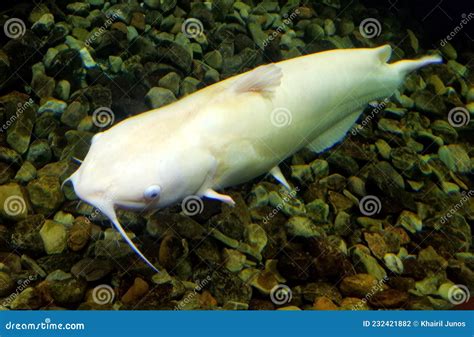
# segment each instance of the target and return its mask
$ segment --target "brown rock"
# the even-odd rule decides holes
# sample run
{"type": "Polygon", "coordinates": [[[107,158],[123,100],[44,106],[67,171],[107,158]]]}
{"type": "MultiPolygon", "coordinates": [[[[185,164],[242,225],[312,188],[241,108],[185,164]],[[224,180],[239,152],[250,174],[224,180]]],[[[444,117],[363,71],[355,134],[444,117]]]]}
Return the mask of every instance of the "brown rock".
{"type": "Polygon", "coordinates": [[[122,302],[126,304],[130,304],[140,299],[148,292],[149,288],[149,286],[147,282],[142,279],[138,277],[135,279],[133,284],[122,297],[122,302]]]}
{"type": "Polygon", "coordinates": [[[340,287],[341,292],[349,296],[353,296],[363,298],[369,295],[377,292],[383,289],[386,289],[387,287],[383,282],[383,280],[379,281],[373,276],[368,274],[355,274],[357,275],[346,276],[342,281],[340,287]]]}
{"type": "Polygon", "coordinates": [[[85,247],[90,239],[91,233],[91,222],[87,218],[83,217],[79,217],[74,220],[73,224],[69,232],[69,235],[67,241],[68,247],[73,251],[78,251],[85,247]]]}
{"type": "Polygon", "coordinates": [[[338,306],[328,298],[326,297],[319,297],[315,299],[313,306],[315,310],[337,310],[338,308],[338,306]]]}
{"type": "Polygon", "coordinates": [[[406,292],[395,289],[388,289],[377,293],[369,299],[369,303],[375,307],[390,308],[397,308],[403,306],[408,300],[409,296],[406,292]]]}
{"type": "Polygon", "coordinates": [[[372,233],[365,232],[364,237],[368,245],[374,256],[380,259],[383,259],[384,255],[389,252],[389,249],[383,237],[383,236],[378,233],[372,233]]]}

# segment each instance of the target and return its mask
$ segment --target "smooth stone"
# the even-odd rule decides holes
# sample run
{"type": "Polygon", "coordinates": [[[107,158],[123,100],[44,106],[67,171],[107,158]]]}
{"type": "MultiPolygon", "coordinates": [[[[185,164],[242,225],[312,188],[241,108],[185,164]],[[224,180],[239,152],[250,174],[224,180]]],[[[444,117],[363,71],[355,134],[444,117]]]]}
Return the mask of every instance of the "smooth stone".
{"type": "Polygon", "coordinates": [[[152,87],[148,92],[145,97],[145,99],[147,103],[151,108],[155,109],[169,104],[177,100],[176,99],[176,98],[172,91],[168,89],[159,87],[152,87]]]}
{"type": "Polygon", "coordinates": [[[36,178],[37,174],[37,172],[36,168],[31,162],[27,161],[25,161],[17,172],[14,179],[22,183],[26,183],[36,178]]]}
{"type": "Polygon", "coordinates": [[[64,225],[55,221],[50,220],[46,220],[42,227],[40,231],[40,235],[43,241],[44,247],[47,254],[60,254],[65,250],[66,246],[66,229],[64,225]]]}

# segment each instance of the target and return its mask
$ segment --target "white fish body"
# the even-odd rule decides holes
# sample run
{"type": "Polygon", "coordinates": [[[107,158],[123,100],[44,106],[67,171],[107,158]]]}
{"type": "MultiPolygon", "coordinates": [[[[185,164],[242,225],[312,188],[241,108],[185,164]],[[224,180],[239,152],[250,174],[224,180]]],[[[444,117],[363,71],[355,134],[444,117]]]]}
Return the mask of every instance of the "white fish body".
{"type": "Polygon", "coordinates": [[[95,136],[88,154],[80,167],[70,178],[79,197],[99,209],[108,216],[130,245],[149,265],[154,267],[138,250],[124,232],[116,217],[114,207],[122,207],[140,209],[147,207],[162,208],[178,202],[191,195],[211,197],[232,204],[231,197],[216,192],[224,188],[245,182],[270,171],[283,185],[289,186],[277,167],[279,163],[303,147],[308,146],[316,152],[322,152],[342,139],[370,101],[391,96],[401,84],[408,73],[423,66],[442,61],[439,56],[430,56],[417,60],[407,60],[387,64],[392,49],[388,45],[371,49],[344,49],[318,53],[263,66],[212,85],[167,106],[126,119],[108,130],[95,136]]]}

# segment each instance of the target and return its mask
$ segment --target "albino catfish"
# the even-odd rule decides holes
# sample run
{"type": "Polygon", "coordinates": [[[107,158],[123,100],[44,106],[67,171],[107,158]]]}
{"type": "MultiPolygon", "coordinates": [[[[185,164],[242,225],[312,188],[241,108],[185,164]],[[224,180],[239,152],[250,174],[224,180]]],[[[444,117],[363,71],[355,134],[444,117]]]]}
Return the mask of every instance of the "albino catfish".
{"type": "Polygon", "coordinates": [[[442,61],[440,56],[427,56],[417,60],[405,60],[388,64],[392,49],[388,44],[377,48],[343,49],[322,52],[264,65],[209,86],[166,106],[131,117],[94,136],[88,153],[78,170],[69,177],[79,198],[94,206],[108,217],[125,240],[148,265],[157,270],[128,237],[117,218],[115,208],[140,209],[160,209],[179,202],[189,196],[205,197],[220,200],[228,204],[234,204],[232,198],[221,191],[227,187],[242,183],[269,172],[283,185],[289,186],[277,165],[305,146],[316,152],[322,152],[341,140],[352,127],[369,102],[391,96],[402,83],[407,74],[421,67],[442,61]]]}

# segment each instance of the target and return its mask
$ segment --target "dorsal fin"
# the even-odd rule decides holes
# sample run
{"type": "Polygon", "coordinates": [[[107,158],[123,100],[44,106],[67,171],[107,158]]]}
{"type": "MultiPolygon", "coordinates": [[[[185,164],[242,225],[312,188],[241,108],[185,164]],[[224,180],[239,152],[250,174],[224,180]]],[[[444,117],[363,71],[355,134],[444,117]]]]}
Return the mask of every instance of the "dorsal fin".
{"type": "Polygon", "coordinates": [[[265,93],[273,93],[280,84],[283,73],[281,68],[272,62],[271,64],[264,65],[257,68],[242,75],[231,85],[231,89],[238,93],[252,92],[265,93]]]}

